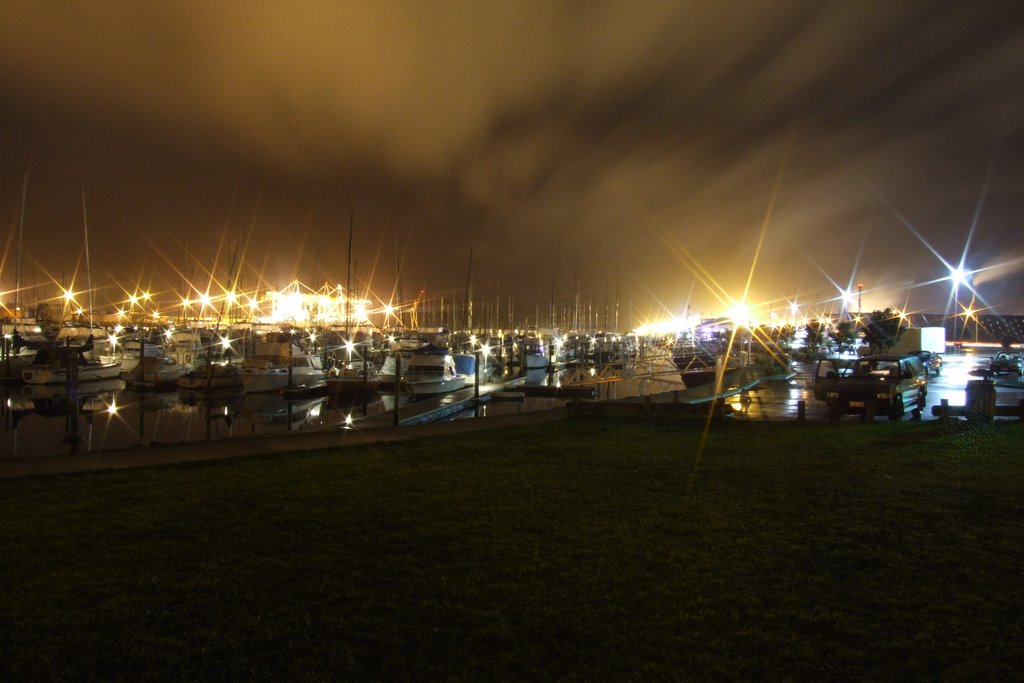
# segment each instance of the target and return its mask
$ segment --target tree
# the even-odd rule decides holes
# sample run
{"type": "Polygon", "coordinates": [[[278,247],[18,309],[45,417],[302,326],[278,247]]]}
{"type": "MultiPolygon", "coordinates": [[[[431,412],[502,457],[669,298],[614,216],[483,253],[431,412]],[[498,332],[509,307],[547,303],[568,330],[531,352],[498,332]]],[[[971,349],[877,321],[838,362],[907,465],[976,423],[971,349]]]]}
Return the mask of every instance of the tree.
{"type": "Polygon", "coordinates": [[[847,320],[839,323],[831,332],[830,336],[834,342],[839,348],[840,351],[853,348],[856,338],[856,330],[852,321],[847,320]]]}
{"type": "Polygon", "coordinates": [[[902,318],[892,309],[887,308],[883,311],[874,311],[864,320],[864,340],[868,343],[873,354],[879,353],[896,345],[903,332],[902,318]]]}
{"type": "Polygon", "coordinates": [[[827,329],[826,324],[822,321],[817,319],[809,321],[805,327],[805,348],[812,354],[816,354],[827,329]]]}

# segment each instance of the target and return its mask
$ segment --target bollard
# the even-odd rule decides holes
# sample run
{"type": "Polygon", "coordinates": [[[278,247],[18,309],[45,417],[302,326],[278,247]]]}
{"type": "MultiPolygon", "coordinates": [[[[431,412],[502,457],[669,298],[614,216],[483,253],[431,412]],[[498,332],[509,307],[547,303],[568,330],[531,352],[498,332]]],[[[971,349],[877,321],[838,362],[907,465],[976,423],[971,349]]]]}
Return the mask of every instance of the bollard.
{"type": "Polygon", "coordinates": [[[996,389],[993,381],[986,379],[979,380],[968,380],[966,388],[966,399],[965,413],[970,421],[989,421],[993,418],[995,411],[996,389]]]}
{"type": "Polygon", "coordinates": [[[797,401],[797,421],[802,422],[806,420],[806,402],[803,398],[797,401]]]}
{"type": "Polygon", "coordinates": [[[1018,418],[1020,421],[1024,421],[1024,398],[1018,400],[1018,418]]]}
{"type": "Polygon", "coordinates": [[[948,399],[944,398],[940,402],[940,418],[945,421],[948,421],[949,417],[949,403],[948,399]]]}

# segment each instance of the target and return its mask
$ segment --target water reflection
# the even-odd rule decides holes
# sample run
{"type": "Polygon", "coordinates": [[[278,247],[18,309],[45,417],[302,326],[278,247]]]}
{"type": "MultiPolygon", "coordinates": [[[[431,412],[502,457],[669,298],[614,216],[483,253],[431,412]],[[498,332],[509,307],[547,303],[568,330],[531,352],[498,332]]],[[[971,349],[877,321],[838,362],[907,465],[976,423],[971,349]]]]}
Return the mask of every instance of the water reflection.
{"type": "Polygon", "coordinates": [[[77,392],[70,393],[61,385],[34,385],[3,387],[0,391],[3,430],[0,434],[0,457],[17,457],[72,453],[82,451],[183,443],[226,438],[236,436],[340,428],[350,419],[385,412],[393,407],[393,396],[387,404],[378,392],[356,396],[328,396],[325,392],[291,396],[281,392],[247,393],[236,391],[175,391],[153,392],[129,390],[119,380],[81,383],[77,392]]]}

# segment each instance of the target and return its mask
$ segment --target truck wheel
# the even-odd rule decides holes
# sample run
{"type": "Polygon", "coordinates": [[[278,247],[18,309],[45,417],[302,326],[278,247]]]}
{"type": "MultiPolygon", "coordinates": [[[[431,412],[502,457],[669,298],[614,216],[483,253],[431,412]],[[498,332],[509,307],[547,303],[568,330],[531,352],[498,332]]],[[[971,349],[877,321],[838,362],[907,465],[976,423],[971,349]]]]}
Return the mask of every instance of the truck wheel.
{"type": "Polygon", "coordinates": [[[902,396],[898,395],[892,399],[888,414],[888,419],[891,421],[898,421],[902,419],[904,413],[902,396]]]}

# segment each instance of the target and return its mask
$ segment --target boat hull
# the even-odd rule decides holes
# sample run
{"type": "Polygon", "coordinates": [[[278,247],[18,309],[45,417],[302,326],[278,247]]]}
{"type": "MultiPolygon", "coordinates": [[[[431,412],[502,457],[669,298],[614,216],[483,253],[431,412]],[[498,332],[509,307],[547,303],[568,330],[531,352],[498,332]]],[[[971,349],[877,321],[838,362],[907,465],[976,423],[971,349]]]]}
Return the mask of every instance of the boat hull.
{"type": "MultiPolygon", "coordinates": [[[[69,378],[67,368],[59,367],[31,367],[24,370],[22,374],[23,381],[27,384],[66,384],[69,378]]],[[[78,382],[87,382],[99,380],[119,379],[121,368],[121,363],[94,363],[88,362],[79,366],[78,371],[78,382]]]]}
{"type": "Polygon", "coordinates": [[[413,396],[418,398],[445,394],[465,388],[466,384],[466,378],[462,376],[455,376],[457,377],[436,378],[407,381],[406,385],[408,389],[413,396]]]}

